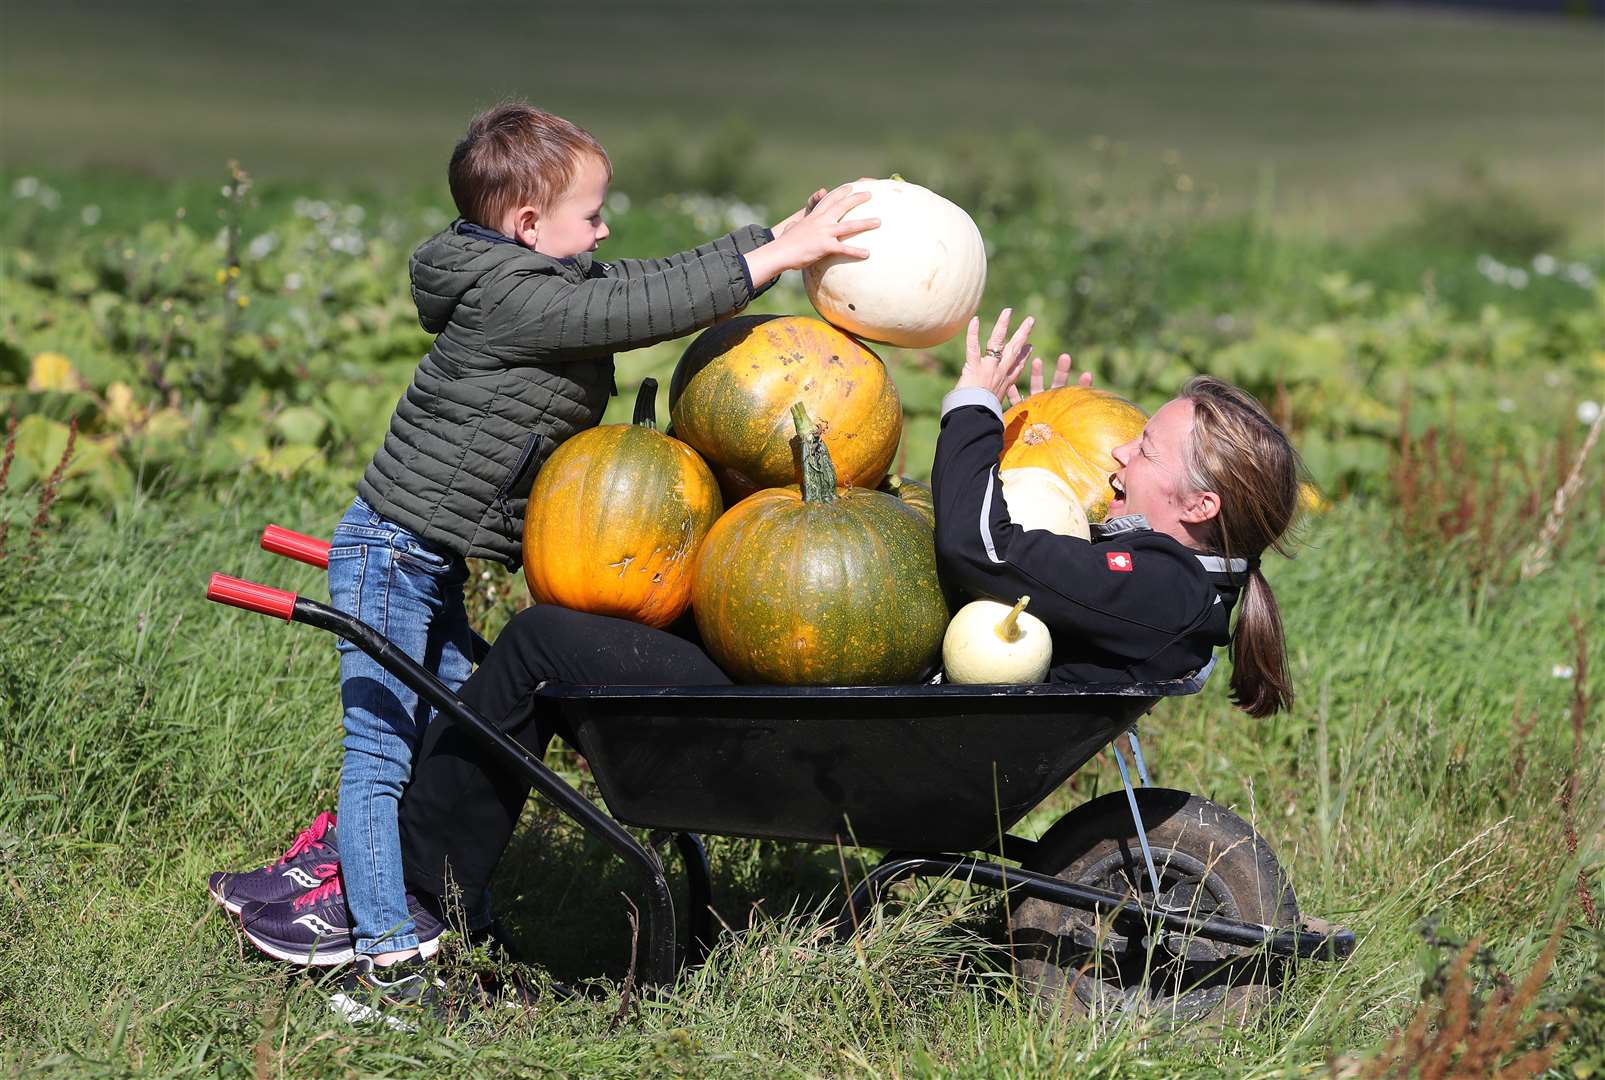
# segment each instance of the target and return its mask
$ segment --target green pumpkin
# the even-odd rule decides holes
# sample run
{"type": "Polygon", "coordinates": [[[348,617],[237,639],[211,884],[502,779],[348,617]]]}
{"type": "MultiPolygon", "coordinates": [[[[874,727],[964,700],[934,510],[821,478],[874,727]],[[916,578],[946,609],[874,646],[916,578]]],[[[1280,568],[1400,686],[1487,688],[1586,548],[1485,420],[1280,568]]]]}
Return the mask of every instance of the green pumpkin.
{"type": "Polygon", "coordinates": [[[932,490],[928,485],[912,478],[895,473],[889,473],[883,480],[877,490],[892,495],[921,515],[933,530],[935,526],[934,498],[932,490]]]}
{"type": "Polygon", "coordinates": [[[693,610],[704,644],[716,661],[738,682],[795,685],[870,685],[912,682],[922,677],[938,660],[949,613],[937,576],[932,529],[919,513],[891,495],[863,488],[837,488],[834,468],[819,431],[799,402],[792,415],[802,446],[803,484],[759,491],[731,508],[715,525],[700,551],[693,586],[693,610]]]}

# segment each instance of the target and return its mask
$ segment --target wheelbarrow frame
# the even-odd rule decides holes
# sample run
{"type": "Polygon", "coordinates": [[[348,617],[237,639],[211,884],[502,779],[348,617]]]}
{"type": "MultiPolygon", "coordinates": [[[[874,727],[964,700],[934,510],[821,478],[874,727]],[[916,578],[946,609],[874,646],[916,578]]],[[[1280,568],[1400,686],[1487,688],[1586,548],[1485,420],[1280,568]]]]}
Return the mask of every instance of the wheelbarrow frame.
{"type": "MultiPolygon", "coordinates": [[[[916,716],[927,700],[951,720],[955,708],[986,701],[993,711],[1019,703],[1039,710],[1043,704],[1079,698],[1102,705],[1102,735],[1090,749],[1079,747],[1041,777],[1024,802],[997,819],[990,838],[964,833],[959,850],[891,850],[850,893],[835,922],[837,936],[849,939],[891,884],[916,877],[957,879],[1098,914],[1114,922],[1262,949],[1273,956],[1336,959],[1350,955],[1356,936],[1349,929],[1288,929],[1165,909],[1132,897],[961,852],[976,851],[1011,862],[1028,862],[1036,843],[1005,831],[1105,745],[1114,748],[1150,875],[1155,873],[1124,759],[1114,741],[1128,732],[1145,782],[1134,722],[1164,697],[1193,693],[1202,685],[1202,678],[1119,687],[580,687],[546,683],[537,692],[564,712],[611,810],[625,793],[613,788],[605,724],[587,726],[599,701],[608,717],[663,712],[665,703],[710,712],[710,702],[758,704],[764,716],[788,703],[810,702],[814,708],[911,707],[916,716]]],[[[774,837],[895,848],[897,844],[877,843],[874,827],[861,839],[850,817],[838,827],[822,819],[816,806],[804,827],[767,819],[752,826],[704,805],[682,811],[692,816],[667,826],[636,805],[620,816],[652,831],[650,845],[642,845],[620,819],[598,807],[516,741],[472,709],[444,684],[384,636],[355,617],[294,593],[215,573],[207,586],[208,599],[327,630],[368,654],[451,722],[466,730],[506,767],[514,771],[588,833],[604,843],[640,874],[645,896],[644,982],[666,985],[673,982],[680,963],[699,964],[713,941],[710,867],[699,833],[774,837]],[[687,870],[689,910],[682,957],[677,957],[673,894],[656,846],[672,838],[687,870]]],[[[262,548],[309,564],[327,568],[327,542],[270,525],[262,536],[262,548]]],[[[472,640],[477,663],[490,648],[477,633],[472,640]]],[[[723,743],[707,752],[726,752],[723,743]]]]}

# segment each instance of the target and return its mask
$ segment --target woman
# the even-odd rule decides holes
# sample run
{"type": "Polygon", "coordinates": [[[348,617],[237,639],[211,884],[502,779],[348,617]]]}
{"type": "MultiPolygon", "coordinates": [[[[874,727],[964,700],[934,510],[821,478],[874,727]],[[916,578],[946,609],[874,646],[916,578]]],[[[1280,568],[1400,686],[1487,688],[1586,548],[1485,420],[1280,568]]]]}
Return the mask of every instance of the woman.
{"type": "MultiPolygon", "coordinates": [[[[1262,551],[1280,544],[1296,509],[1298,462],[1291,445],[1252,398],[1214,379],[1194,379],[1150,420],[1141,437],[1116,450],[1115,500],[1092,542],[1012,525],[996,473],[1003,435],[1001,397],[1019,400],[1014,385],[1030,356],[1028,318],[1011,337],[1005,309],[983,351],[972,319],[963,373],[945,402],[933,473],[938,564],[947,578],[967,593],[1011,602],[1024,592],[1059,644],[1053,681],[1140,681],[1180,677],[1206,666],[1215,646],[1229,644],[1234,661],[1233,700],[1255,716],[1272,712],[1291,703],[1276,603],[1257,567],[1262,551]],[[1229,615],[1245,587],[1244,611],[1230,632],[1229,615]]],[[[515,616],[461,692],[463,700],[540,757],[557,728],[557,719],[538,709],[532,691],[546,679],[585,684],[725,685],[731,681],[695,643],[632,622],[539,605],[515,616]]],[[[500,767],[467,733],[438,718],[427,732],[400,812],[406,878],[411,892],[438,899],[452,886],[468,898],[482,896],[520,817],[529,786],[500,767]]],[[[1071,363],[1061,356],[1052,385],[1063,385],[1071,363]]],[[[1033,364],[1032,391],[1042,389],[1041,365],[1033,364]]],[[[375,977],[368,989],[390,985],[375,977]]]]}
{"type": "MultiPolygon", "coordinates": [[[[1008,342],[1008,310],[1000,315],[985,352],[978,347],[976,323],[970,325],[966,363],[956,388],[943,402],[942,425],[932,477],[937,519],[937,556],[945,575],[966,593],[1012,602],[1021,594],[1032,595],[1031,611],[1049,626],[1057,646],[1050,681],[1091,682],[1146,681],[1174,678],[1207,665],[1215,646],[1228,645],[1233,662],[1233,701],[1255,717],[1267,715],[1292,704],[1281,625],[1274,596],[1258,568],[1267,547],[1280,551],[1297,507],[1299,461],[1288,439],[1252,397],[1216,379],[1197,376],[1150,418],[1140,437],[1112,451],[1120,467],[1110,478],[1115,497],[1090,543],[1011,525],[997,472],[1003,445],[1001,397],[1011,395],[1029,347],[1021,345],[1033,322],[1028,317],[1008,342]],[[1229,629],[1230,612],[1246,589],[1236,629],[1229,629]]],[[[1055,385],[1063,384],[1070,358],[1061,357],[1055,385]]],[[[1041,389],[1040,365],[1033,374],[1033,389],[1041,389]]]]}

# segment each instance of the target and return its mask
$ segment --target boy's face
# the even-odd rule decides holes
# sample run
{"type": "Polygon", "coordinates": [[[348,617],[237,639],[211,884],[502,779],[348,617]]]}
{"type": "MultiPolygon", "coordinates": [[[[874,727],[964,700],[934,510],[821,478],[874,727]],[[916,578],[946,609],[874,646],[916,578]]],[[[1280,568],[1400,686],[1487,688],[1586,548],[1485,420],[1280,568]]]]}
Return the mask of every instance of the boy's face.
{"type": "Polygon", "coordinates": [[[608,172],[602,160],[587,154],[579,164],[567,190],[555,199],[544,213],[527,206],[511,210],[501,230],[528,248],[555,258],[565,258],[594,250],[611,232],[601,216],[608,189],[608,172]]]}

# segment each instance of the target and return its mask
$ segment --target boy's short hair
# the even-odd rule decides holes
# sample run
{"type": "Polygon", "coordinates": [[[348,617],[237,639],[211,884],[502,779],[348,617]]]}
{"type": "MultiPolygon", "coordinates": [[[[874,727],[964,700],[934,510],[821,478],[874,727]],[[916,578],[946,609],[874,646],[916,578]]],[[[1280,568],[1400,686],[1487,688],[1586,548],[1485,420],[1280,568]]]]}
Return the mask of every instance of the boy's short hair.
{"type": "Polygon", "coordinates": [[[476,224],[495,229],[506,211],[526,203],[543,210],[565,192],[585,154],[593,155],[604,164],[611,179],[612,165],[602,145],[588,132],[569,121],[523,102],[505,102],[476,115],[451,157],[448,174],[450,188],[460,216],[476,224]]]}

